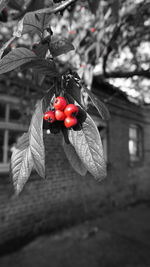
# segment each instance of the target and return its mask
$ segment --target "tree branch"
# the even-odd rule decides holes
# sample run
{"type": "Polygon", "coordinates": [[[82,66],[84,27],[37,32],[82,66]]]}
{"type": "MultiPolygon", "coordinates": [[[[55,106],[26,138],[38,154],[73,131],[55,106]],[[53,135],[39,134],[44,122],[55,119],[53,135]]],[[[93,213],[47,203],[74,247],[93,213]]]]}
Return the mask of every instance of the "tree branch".
{"type": "Polygon", "coordinates": [[[107,60],[109,56],[109,55],[112,51],[114,47],[114,45],[116,42],[116,40],[120,32],[120,31],[122,24],[123,23],[119,23],[118,26],[117,24],[113,32],[109,42],[104,53],[103,60],[103,67],[102,65],[104,75],[107,76],[106,70],[107,60]]]}
{"type": "Polygon", "coordinates": [[[33,0],[27,8],[26,10],[22,10],[24,11],[20,13],[22,14],[17,15],[14,19],[16,20],[21,18],[27,13],[31,12],[36,14],[39,13],[54,14],[55,14],[63,10],[73,3],[77,1],[78,0],[66,0],[64,1],[60,4],[55,5],[48,8],[44,8],[37,10],[34,11],[30,10],[30,8],[32,4],[32,2],[35,0],[33,0]]]}
{"type": "Polygon", "coordinates": [[[77,1],[78,0],[65,0],[67,1],[63,1],[61,4],[57,5],[56,5],[52,8],[53,7],[47,8],[46,8],[34,11],[33,13],[44,13],[51,14],[55,13],[55,14],[67,8],[68,6],[77,1]]]}
{"type": "Polygon", "coordinates": [[[144,77],[150,79],[150,70],[134,70],[136,71],[125,72],[119,71],[106,73],[105,76],[107,78],[131,78],[135,76],[144,77]]]}
{"type": "MultiPolygon", "coordinates": [[[[120,20],[116,25],[116,26],[108,43],[106,47],[106,49],[104,53],[103,60],[103,67],[102,65],[103,71],[103,75],[107,77],[107,64],[108,58],[110,54],[114,49],[114,48],[116,45],[116,41],[118,36],[119,36],[121,29],[122,25],[126,24],[127,22],[127,18],[131,15],[135,8],[135,5],[132,4],[130,8],[125,9],[124,13],[120,16],[120,20]]],[[[143,5],[141,3],[136,5],[137,10],[141,10],[140,9],[143,5]]],[[[134,33],[134,37],[132,36],[131,38],[135,38],[135,34],[134,33]]],[[[141,38],[141,34],[143,33],[140,33],[140,40],[141,38]]],[[[144,33],[144,30],[143,31],[144,33]]]]}

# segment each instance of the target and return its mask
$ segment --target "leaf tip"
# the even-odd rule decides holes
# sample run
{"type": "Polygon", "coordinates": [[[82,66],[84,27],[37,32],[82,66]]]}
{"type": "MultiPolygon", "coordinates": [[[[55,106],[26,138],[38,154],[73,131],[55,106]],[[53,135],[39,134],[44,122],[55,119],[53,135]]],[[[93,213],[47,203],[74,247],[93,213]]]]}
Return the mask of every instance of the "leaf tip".
{"type": "Polygon", "coordinates": [[[14,194],[17,198],[18,197],[22,190],[18,184],[15,186],[14,193],[14,194]]]}

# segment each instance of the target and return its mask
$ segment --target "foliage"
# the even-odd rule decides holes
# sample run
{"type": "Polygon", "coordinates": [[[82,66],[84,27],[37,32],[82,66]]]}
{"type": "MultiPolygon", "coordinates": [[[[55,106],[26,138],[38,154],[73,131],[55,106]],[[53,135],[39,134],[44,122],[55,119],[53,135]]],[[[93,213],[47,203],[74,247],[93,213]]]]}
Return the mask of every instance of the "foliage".
{"type": "Polygon", "coordinates": [[[118,1],[120,0],[110,1],[100,0],[102,1],[92,1],[99,6],[95,9],[95,14],[91,15],[86,3],[86,1],[81,5],[77,5],[72,12],[71,20],[70,17],[70,13],[66,11],[61,19],[59,19],[55,18],[55,30],[59,33],[63,31],[73,42],[73,43],[76,48],[76,54],[71,54],[71,57],[61,59],[66,62],[70,59],[74,65],[80,71],[77,73],[82,73],[86,83],[90,86],[92,81],[90,77],[92,72],[98,75],[103,79],[107,79],[112,83],[119,86],[130,95],[137,98],[141,101],[150,101],[149,86],[149,80],[150,76],[149,65],[150,60],[149,55],[150,44],[149,41],[149,25],[150,5],[149,1],[138,0],[134,1],[118,1]]]}
{"type": "MultiPolygon", "coordinates": [[[[81,100],[82,92],[83,87],[93,101],[103,119],[108,115],[107,109],[100,101],[96,101],[96,97],[88,90],[81,80],[77,73],[70,69],[61,72],[57,58],[59,56],[67,53],[74,49],[74,47],[69,39],[65,37],[61,37],[53,34],[49,22],[52,14],[62,10],[75,1],[71,0],[67,0],[59,5],[26,13],[22,19],[20,20],[13,33],[13,38],[3,46],[1,52],[2,58],[0,62],[0,75],[19,68],[23,71],[31,71],[38,83],[38,78],[42,78],[41,85],[47,77],[51,79],[50,89],[46,92],[41,100],[37,102],[35,110],[32,117],[28,132],[24,134],[18,141],[11,158],[11,173],[16,193],[20,193],[29,177],[33,167],[41,177],[45,178],[45,149],[43,139],[43,118],[44,114],[53,104],[54,98],[60,95],[64,96],[69,103],[75,103],[79,106],[78,125],[68,129],[62,123],[58,124],[65,140],[63,145],[65,153],[79,174],[85,175],[88,170],[95,178],[100,180],[106,176],[106,167],[103,154],[103,150],[100,135],[94,122],[91,118],[81,100]],[[27,33],[31,40],[38,37],[38,43],[31,43],[31,47],[18,47],[4,54],[8,46],[17,38],[27,33]],[[70,82],[72,82],[72,87],[70,82]]],[[[54,123],[54,128],[50,127],[51,134],[57,132],[55,128],[56,123],[54,123]]],[[[13,2],[18,6],[14,7],[20,10],[17,2],[13,2]]]]}
{"type": "Polygon", "coordinates": [[[85,176],[85,175],[87,172],[86,166],[85,168],[81,160],[80,159],[80,158],[76,152],[76,151],[73,145],[69,144],[67,144],[64,140],[63,138],[63,145],[64,151],[68,160],[73,168],[74,168],[76,172],[78,172],[81,176],[85,176]]]}
{"type": "MultiPolygon", "coordinates": [[[[121,0],[109,1],[104,0],[70,1],[35,0],[23,0],[15,1],[11,0],[7,1],[1,1],[2,7],[8,2],[8,16],[7,23],[3,23],[3,26],[0,31],[0,37],[3,42],[7,41],[11,36],[18,19],[21,19],[24,15],[24,29],[22,33],[29,32],[28,37],[25,33],[19,40],[15,37],[12,39],[4,53],[17,46],[24,46],[31,49],[33,43],[40,42],[36,33],[41,36],[43,29],[50,25],[53,32],[54,41],[58,38],[63,35],[63,38],[68,38],[73,44],[76,50],[67,54],[59,57],[59,68],[66,69],[72,65],[89,86],[91,85],[93,73],[98,74],[103,79],[107,79],[112,83],[119,86],[124,91],[141,101],[150,102],[149,89],[149,80],[150,76],[149,67],[149,51],[150,47],[149,40],[149,23],[150,4],[148,0],[124,1],[121,0]],[[37,9],[41,9],[37,15],[36,11],[37,9]],[[60,2],[62,7],[60,10],[60,2]],[[44,9],[45,15],[42,13],[44,9]]],[[[43,78],[36,80],[40,85],[43,78]]],[[[31,71],[30,79],[33,80],[31,71]]],[[[24,74],[25,78],[29,76],[24,74]]]]}
{"type": "MultiPolygon", "coordinates": [[[[43,140],[43,118],[44,112],[48,110],[55,97],[61,95],[65,96],[69,103],[76,103],[80,109],[80,113],[78,127],[66,129],[62,125],[59,128],[57,124],[50,128],[51,133],[55,133],[61,129],[65,141],[64,145],[64,149],[66,156],[71,158],[77,171],[83,176],[88,170],[98,181],[106,175],[106,166],[104,160],[103,151],[100,137],[95,124],[87,112],[88,99],[90,98],[93,104],[97,109],[102,119],[108,119],[109,115],[108,111],[104,104],[90,91],[94,73],[98,72],[102,79],[108,79],[115,84],[118,78],[128,78],[128,87],[136,86],[133,93],[137,92],[138,99],[147,100],[149,96],[147,88],[142,90],[140,88],[141,83],[146,81],[150,78],[149,65],[149,57],[148,48],[143,52],[143,47],[149,47],[149,23],[150,3],[146,0],[137,0],[133,2],[128,0],[122,1],[90,0],[86,1],[78,0],[66,0],[62,1],[56,0],[39,0],[35,2],[34,0],[21,0],[17,1],[9,0],[1,0],[0,5],[1,15],[0,19],[3,23],[0,33],[0,38],[4,40],[4,44],[0,51],[1,58],[0,63],[0,73],[5,79],[5,73],[9,72],[9,77],[13,78],[23,84],[29,82],[29,88],[33,87],[37,94],[34,99],[41,98],[36,107],[32,117],[28,133],[24,135],[17,145],[12,155],[11,164],[11,171],[17,194],[21,191],[30,174],[33,166],[41,177],[45,177],[45,151],[43,140]],[[7,4],[7,10],[3,11],[7,4]]],[[[28,100],[33,101],[32,95],[28,94],[28,100]]]]}
{"type": "Polygon", "coordinates": [[[13,152],[13,160],[11,160],[11,171],[14,187],[17,193],[19,193],[22,189],[24,185],[28,179],[31,173],[33,166],[33,162],[30,148],[29,143],[29,135],[30,134],[26,133],[18,140],[18,142],[13,152]]]}

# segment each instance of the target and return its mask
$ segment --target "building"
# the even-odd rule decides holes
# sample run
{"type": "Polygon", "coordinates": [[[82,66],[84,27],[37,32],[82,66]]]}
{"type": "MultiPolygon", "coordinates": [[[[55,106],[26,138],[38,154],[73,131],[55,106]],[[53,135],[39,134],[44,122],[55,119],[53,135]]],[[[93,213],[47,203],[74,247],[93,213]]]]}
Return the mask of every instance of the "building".
{"type": "Polygon", "coordinates": [[[111,209],[116,206],[121,207],[137,201],[142,201],[150,198],[150,140],[149,136],[150,130],[150,107],[139,106],[129,101],[124,93],[108,84],[103,82],[95,77],[93,84],[93,90],[98,97],[106,102],[112,118],[107,122],[101,120],[95,108],[90,107],[89,111],[92,115],[97,125],[101,135],[107,163],[107,178],[98,184],[89,173],[83,178],[75,172],[69,164],[64,154],[60,135],[49,135],[45,133],[44,139],[46,150],[46,169],[47,179],[43,180],[33,173],[19,197],[14,196],[12,182],[9,176],[8,170],[10,154],[10,148],[15,139],[22,131],[26,130],[26,126],[19,121],[19,111],[16,104],[18,99],[8,96],[3,93],[0,98],[0,238],[0,249],[1,253],[13,243],[13,248],[22,242],[26,241],[40,233],[47,231],[51,231],[56,228],[90,218],[96,214],[100,215],[106,210],[111,209]]]}

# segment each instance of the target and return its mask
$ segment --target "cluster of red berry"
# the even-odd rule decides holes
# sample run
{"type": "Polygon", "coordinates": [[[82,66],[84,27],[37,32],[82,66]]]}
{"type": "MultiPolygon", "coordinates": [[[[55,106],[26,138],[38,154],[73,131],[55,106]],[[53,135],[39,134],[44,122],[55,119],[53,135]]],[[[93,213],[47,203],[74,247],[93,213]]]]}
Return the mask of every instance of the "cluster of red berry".
{"type": "Polygon", "coordinates": [[[67,102],[65,98],[61,96],[59,96],[55,98],[53,105],[54,109],[50,110],[46,112],[45,112],[44,116],[44,120],[49,121],[47,122],[52,123],[55,121],[64,121],[64,124],[66,128],[69,128],[74,126],[77,124],[77,120],[76,115],[78,114],[79,110],[77,106],[73,104],[67,104],[67,102]]]}

